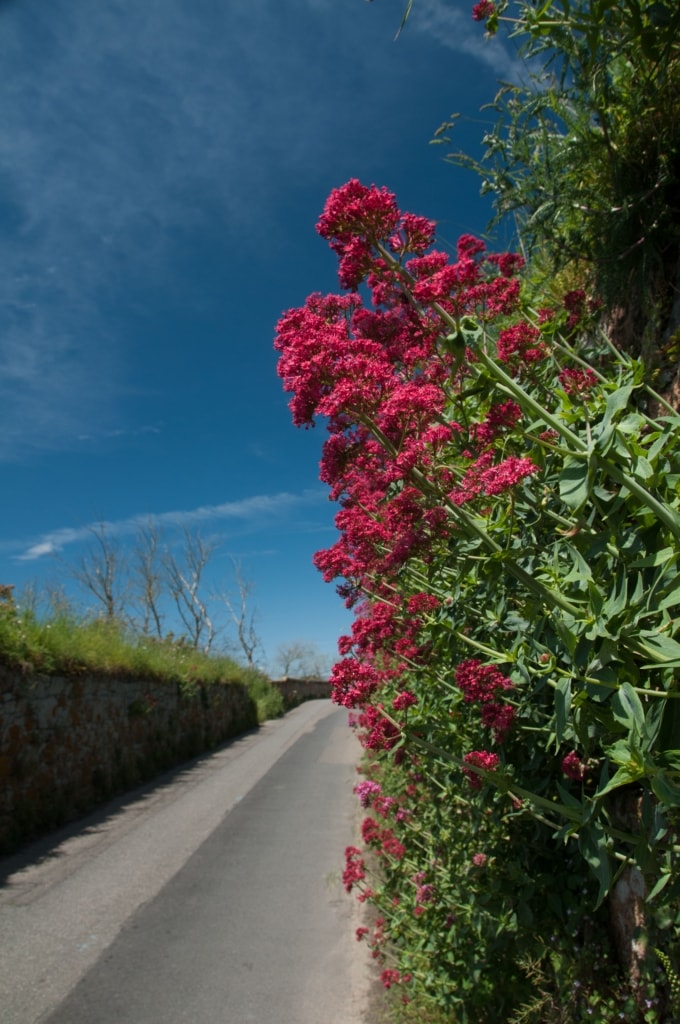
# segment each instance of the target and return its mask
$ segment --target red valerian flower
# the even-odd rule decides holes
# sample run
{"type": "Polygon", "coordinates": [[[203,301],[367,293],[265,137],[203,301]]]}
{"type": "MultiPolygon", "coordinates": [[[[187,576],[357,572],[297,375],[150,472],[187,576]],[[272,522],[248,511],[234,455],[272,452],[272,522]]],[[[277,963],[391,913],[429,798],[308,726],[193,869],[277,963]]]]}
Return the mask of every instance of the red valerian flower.
{"type": "Polygon", "coordinates": [[[482,472],[479,477],[480,493],[487,496],[492,496],[500,494],[508,490],[525,478],[538,472],[538,468],[529,458],[512,456],[500,463],[490,467],[482,472]]]}
{"type": "Polygon", "coordinates": [[[381,830],[378,822],[370,816],[362,820],[361,830],[362,838],[366,845],[379,844],[381,835],[381,830]]]}
{"type": "MultiPolygon", "coordinates": [[[[483,751],[473,751],[465,755],[463,760],[466,764],[477,767],[488,772],[493,772],[498,766],[500,762],[498,756],[493,752],[483,751]]],[[[463,768],[464,773],[472,789],[476,790],[481,789],[483,781],[482,777],[471,768],[463,768]]]]}
{"type": "Polygon", "coordinates": [[[510,679],[502,674],[496,665],[485,665],[476,659],[469,659],[460,663],[456,670],[455,678],[456,684],[462,691],[466,702],[478,702],[483,704],[492,702],[499,692],[513,689],[513,685],[510,679]]]}
{"type": "Polygon", "coordinates": [[[398,230],[389,240],[389,244],[392,251],[402,254],[409,252],[419,253],[424,251],[434,242],[435,228],[434,222],[423,217],[407,213],[401,219],[398,230]]]}
{"type": "Polygon", "coordinates": [[[366,808],[371,801],[371,798],[381,794],[381,787],[379,783],[369,780],[364,780],[355,786],[353,791],[359,798],[362,807],[366,808]]]}
{"type": "Polygon", "coordinates": [[[346,865],[342,878],[345,889],[349,893],[355,885],[364,880],[366,876],[365,871],[365,865],[360,850],[352,846],[348,846],[345,850],[345,861],[346,865]]]}
{"type": "Polygon", "coordinates": [[[326,202],[323,213],[317,224],[317,231],[324,238],[330,241],[331,247],[341,255],[351,238],[361,238],[372,242],[387,240],[394,232],[399,222],[400,216],[394,195],[385,188],[379,188],[374,185],[367,187],[356,179],[352,179],[344,185],[332,191],[326,202]]]}
{"type": "Polygon", "coordinates": [[[402,860],[405,854],[406,850],[405,846],[399,841],[389,829],[385,829],[382,834],[382,852],[386,855],[393,858],[398,861],[402,860]]]}
{"type": "Polygon", "coordinates": [[[574,329],[581,323],[586,311],[586,297],[585,292],[581,289],[576,289],[566,293],[563,299],[564,308],[569,314],[566,325],[567,329],[574,329]]]}
{"type": "MultiPolygon", "coordinates": [[[[496,265],[503,277],[513,277],[518,271],[522,270],[525,264],[525,259],[521,254],[507,252],[498,254],[490,254],[487,258],[488,262],[496,265]]],[[[492,8],[494,4],[489,4],[492,8]]]]}
{"type": "Polygon", "coordinates": [[[470,234],[464,234],[459,237],[457,244],[457,254],[459,259],[467,258],[471,259],[486,251],[486,244],[480,239],[470,234]]]}
{"type": "Polygon", "coordinates": [[[399,731],[392,722],[382,716],[379,708],[373,708],[369,706],[365,711],[366,720],[370,727],[367,733],[360,738],[364,747],[369,750],[392,750],[399,737],[399,731]]]}
{"type": "Polygon", "coordinates": [[[472,16],[475,21],[483,21],[489,18],[495,11],[495,3],[491,0],[480,0],[472,7],[472,16]]]}
{"type": "Polygon", "coordinates": [[[581,781],[586,777],[588,770],[588,766],[579,757],[575,751],[571,751],[562,759],[561,766],[564,775],[575,781],[581,781]]]}
{"type": "Polygon", "coordinates": [[[515,710],[511,705],[507,704],[489,703],[482,708],[481,717],[483,725],[492,730],[493,736],[496,743],[502,743],[506,738],[515,720],[515,710]]]}
{"type": "Polygon", "coordinates": [[[380,673],[369,665],[359,662],[353,658],[346,658],[334,665],[330,677],[331,690],[334,702],[348,708],[354,708],[366,701],[375,690],[381,685],[382,679],[380,673]]]}
{"type": "Polygon", "coordinates": [[[482,423],[474,424],[471,430],[471,436],[477,446],[488,446],[496,439],[503,430],[511,430],[522,418],[522,412],[519,406],[512,400],[508,400],[502,403],[497,403],[491,406],[482,423]]]}
{"type": "Polygon", "coordinates": [[[503,330],[499,334],[497,349],[498,358],[505,363],[534,363],[543,359],[546,354],[545,344],[541,338],[540,332],[537,328],[523,320],[516,324],[503,330]]]}
{"type": "Polygon", "coordinates": [[[411,706],[417,704],[417,698],[411,691],[402,691],[393,700],[392,705],[395,710],[404,710],[411,706]]]}
{"type": "Polygon", "coordinates": [[[488,497],[497,496],[509,490],[527,477],[539,471],[537,466],[528,458],[512,456],[502,462],[495,465],[491,464],[492,452],[484,452],[467,471],[460,484],[449,496],[452,502],[460,506],[477,497],[488,497]]]}
{"type": "Polygon", "coordinates": [[[392,969],[384,969],[381,974],[381,981],[384,987],[388,989],[395,985],[403,983],[408,983],[411,979],[411,974],[401,974],[398,970],[392,969]]]}
{"type": "Polygon", "coordinates": [[[571,397],[577,399],[585,399],[590,395],[599,382],[597,376],[593,371],[588,368],[566,368],[559,373],[559,380],[565,393],[571,397]]]}

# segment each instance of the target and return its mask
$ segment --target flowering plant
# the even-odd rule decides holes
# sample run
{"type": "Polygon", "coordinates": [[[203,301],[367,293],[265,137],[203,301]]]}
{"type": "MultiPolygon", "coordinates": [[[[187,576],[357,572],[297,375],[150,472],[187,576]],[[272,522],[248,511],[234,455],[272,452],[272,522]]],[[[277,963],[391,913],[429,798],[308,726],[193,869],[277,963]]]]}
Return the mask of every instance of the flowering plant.
{"type": "MultiPolygon", "coordinates": [[[[342,295],[311,295],[303,308],[285,312],[276,329],[280,372],[297,426],[327,421],[320,473],[339,505],[337,542],[314,559],[327,580],[340,579],[339,592],[357,614],[331,678],[335,701],[353,710],[368,760],[362,802],[379,815],[364,821],[363,841],[379,855],[392,905],[388,934],[402,973],[412,979],[440,964],[426,985],[460,1002],[462,964],[468,965],[473,934],[487,937],[479,952],[488,969],[507,934],[521,927],[513,891],[502,878],[500,838],[523,854],[535,896],[520,901],[528,921],[540,883],[549,885],[554,920],[565,919],[567,890],[554,889],[560,871],[589,892],[588,869],[595,881],[592,903],[599,906],[624,872],[638,871],[648,898],[659,903],[678,895],[676,809],[680,804],[680,652],[674,610],[680,602],[677,563],[680,546],[680,419],[659,400],[662,416],[650,416],[641,364],[616,352],[597,328],[598,304],[576,290],[559,304],[537,308],[522,295],[521,256],[489,253],[480,239],[461,237],[455,257],[434,248],[435,224],[400,211],[391,192],[352,180],[330,195],[317,229],[338,255],[342,295]],[[466,850],[467,912],[462,923],[450,852],[466,850]],[[436,917],[439,938],[415,943],[405,921],[436,917]],[[473,882],[483,867],[492,896],[484,898],[473,882]]],[[[360,850],[349,850],[347,885],[371,899],[360,850]]],[[[641,969],[624,938],[635,977],[641,969]]]]}

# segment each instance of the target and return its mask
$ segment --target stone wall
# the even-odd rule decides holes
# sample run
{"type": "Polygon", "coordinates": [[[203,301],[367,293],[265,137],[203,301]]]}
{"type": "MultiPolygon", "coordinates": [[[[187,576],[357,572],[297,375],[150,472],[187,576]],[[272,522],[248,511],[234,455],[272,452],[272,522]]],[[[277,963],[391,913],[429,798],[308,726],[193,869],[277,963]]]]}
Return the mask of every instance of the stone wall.
{"type": "Polygon", "coordinates": [[[309,699],[329,699],[331,695],[330,683],[326,680],[297,679],[289,677],[285,677],[279,680],[273,680],[272,685],[276,687],[282,695],[286,709],[291,708],[309,699]]]}
{"type": "Polygon", "coordinates": [[[0,850],[5,852],[21,842],[79,816],[116,793],[121,792],[257,724],[257,710],[245,687],[237,682],[197,688],[188,696],[178,684],[113,677],[24,675],[0,667],[0,850]]]}

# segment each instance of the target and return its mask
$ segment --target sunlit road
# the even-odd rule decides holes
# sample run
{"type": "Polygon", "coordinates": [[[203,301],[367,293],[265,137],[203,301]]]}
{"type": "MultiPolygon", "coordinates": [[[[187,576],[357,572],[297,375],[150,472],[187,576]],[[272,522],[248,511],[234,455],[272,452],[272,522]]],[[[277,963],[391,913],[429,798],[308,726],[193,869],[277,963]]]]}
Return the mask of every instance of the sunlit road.
{"type": "Polygon", "coordinates": [[[344,847],[354,841],[354,768],[359,748],[346,723],[347,715],[326,701],[313,701],[246,736],[69,830],[0,863],[0,1024],[222,1024],[360,1024],[367,999],[365,952],[354,940],[355,911],[340,882],[344,847]]]}

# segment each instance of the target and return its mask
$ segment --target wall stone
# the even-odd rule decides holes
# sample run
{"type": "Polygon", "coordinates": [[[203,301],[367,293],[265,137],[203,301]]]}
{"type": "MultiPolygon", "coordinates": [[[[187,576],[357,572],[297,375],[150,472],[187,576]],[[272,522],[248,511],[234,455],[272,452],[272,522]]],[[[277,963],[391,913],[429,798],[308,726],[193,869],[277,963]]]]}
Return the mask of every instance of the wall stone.
{"type": "Polygon", "coordinates": [[[284,705],[287,710],[309,699],[329,699],[331,695],[331,687],[328,680],[300,679],[285,677],[279,680],[272,680],[272,685],[276,687],[282,695],[284,701],[284,705]]]}
{"type": "Polygon", "coordinates": [[[177,684],[128,678],[89,676],[64,677],[26,674],[0,667],[0,852],[6,852],[16,845],[84,813],[116,793],[135,786],[257,724],[257,710],[244,685],[235,682],[196,688],[190,696],[177,684]]]}

